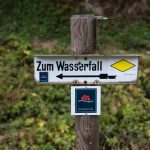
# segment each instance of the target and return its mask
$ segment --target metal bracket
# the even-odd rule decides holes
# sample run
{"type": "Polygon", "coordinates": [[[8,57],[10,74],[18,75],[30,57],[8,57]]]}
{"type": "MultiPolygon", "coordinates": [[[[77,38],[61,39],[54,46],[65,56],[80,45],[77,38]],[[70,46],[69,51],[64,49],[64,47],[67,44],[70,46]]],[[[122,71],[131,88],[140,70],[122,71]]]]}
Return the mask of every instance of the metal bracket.
{"type": "Polygon", "coordinates": [[[99,80],[95,80],[94,83],[95,85],[99,85],[100,83],[100,81],[99,80]]]}
{"type": "Polygon", "coordinates": [[[79,83],[79,81],[78,80],[74,80],[73,83],[74,85],[78,85],[79,83]]]}
{"type": "Polygon", "coordinates": [[[95,16],[95,19],[98,20],[107,20],[109,18],[102,16],[95,16]]]}

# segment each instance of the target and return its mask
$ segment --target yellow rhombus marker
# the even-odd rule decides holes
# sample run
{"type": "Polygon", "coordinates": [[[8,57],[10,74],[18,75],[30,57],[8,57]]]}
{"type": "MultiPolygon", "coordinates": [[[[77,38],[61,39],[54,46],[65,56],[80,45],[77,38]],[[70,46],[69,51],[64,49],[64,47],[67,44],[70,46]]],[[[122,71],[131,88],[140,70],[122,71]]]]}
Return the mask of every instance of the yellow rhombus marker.
{"type": "Polygon", "coordinates": [[[124,72],[134,67],[135,65],[130,62],[127,61],[123,59],[111,65],[112,67],[122,72],[124,72]]]}

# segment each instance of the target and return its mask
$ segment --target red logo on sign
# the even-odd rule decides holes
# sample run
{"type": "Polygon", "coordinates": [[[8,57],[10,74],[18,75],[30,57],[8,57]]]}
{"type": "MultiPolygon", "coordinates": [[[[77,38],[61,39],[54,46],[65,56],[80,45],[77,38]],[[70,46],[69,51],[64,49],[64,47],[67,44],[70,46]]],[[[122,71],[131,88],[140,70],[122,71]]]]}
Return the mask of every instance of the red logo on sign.
{"type": "Polygon", "coordinates": [[[42,75],[42,76],[40,77],[44,79],[48,77],[46,75],[42,75]]]}
{"type": "Polygon", "coordinates": [[[81,100],[87,101],[91,101],[91,100],[90,96],[86,95],[83,95],[81,98],[81,100]]]}

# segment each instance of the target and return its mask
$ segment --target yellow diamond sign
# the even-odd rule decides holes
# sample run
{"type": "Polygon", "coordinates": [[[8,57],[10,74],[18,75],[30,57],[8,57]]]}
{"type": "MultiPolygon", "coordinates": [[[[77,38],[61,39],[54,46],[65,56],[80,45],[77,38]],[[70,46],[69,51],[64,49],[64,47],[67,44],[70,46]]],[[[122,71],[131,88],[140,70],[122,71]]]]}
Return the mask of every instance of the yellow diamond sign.
{"type": "Polygon", "coordinates": [[[121,60],[111,65],[112,67],[122,72],[124,72],[134,67],[135,65],[128,61],[124,59],[121,60]]]}

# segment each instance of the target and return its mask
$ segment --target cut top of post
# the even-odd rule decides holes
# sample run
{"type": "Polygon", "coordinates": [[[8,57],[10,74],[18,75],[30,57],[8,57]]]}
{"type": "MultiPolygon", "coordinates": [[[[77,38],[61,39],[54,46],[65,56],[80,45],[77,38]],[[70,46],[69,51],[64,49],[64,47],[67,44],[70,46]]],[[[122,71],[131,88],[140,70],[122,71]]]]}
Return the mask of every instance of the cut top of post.
{"type": "Polygon", "coordinates": [[[70,18],[72,19],[76,18],[80,19],[83,18],[87,18],[92,17],[90,18],[96,17],[92,14],[84,14],[80,15],[74,15],[70,18]]]}
{"type": "Polygon", "coordinates": [[[91,14],[86,14],[88,15],[75,15],[71,17],[71,37],[72,53],[76,55],[81,54],[90,54],[95,53],[96,47],[96,31],[95,20],[95,16],[91,14]]]}

